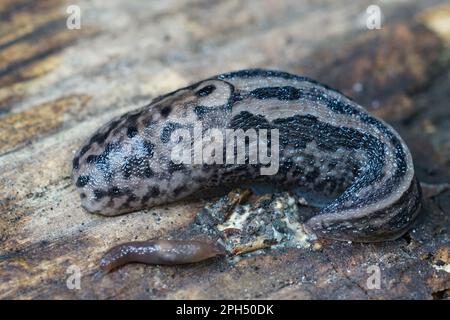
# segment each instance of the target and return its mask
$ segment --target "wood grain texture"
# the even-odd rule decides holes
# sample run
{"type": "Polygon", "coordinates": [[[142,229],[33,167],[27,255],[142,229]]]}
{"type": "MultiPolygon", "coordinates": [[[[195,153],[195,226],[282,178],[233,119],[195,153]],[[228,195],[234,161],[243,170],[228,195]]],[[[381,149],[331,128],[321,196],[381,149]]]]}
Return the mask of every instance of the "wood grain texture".
{"type": "Polygon", "coordinates": [[[448,30],[441,15],[450,13],[444,1],[434,0],[427,1],[379,2],[385,17],[382,31],[368,31],[365,26],[365,10],[373,1],[273,1],[118,1],[99,1],[79,2],[82,12],[82,30],[66,30],[66,2],[59,0],[35,1],[0,1],[0,298],[21,299],[46,298],[134,298],[147,299],[180,298],[410,298],[439,299],[448,297],[450,274],[445,268],[450,265],[450,191],[425,202],[421,217],[412,231],[398,241],[364,245],[328,241],[315,244],[312,249],[275,250],[263,255],[243,257],[239,261],[217,260],[186,266],[169,267],[130,265],[108,275],[99,274],[98,264],[102,253],[119,242],[159,238],[185,228],[205,203],[199,202],[160,207],[113,218],[92,215],[81,209],[78,195],[69,177],[74,152],[95,129],[115,116],[143,105],[158,95],[218,73],[252,67],[273,68],[306,75],[344,91],[362,104],[376,109],[376,113],[389,120],[403,136],[412,151],[419,179],[428,182],[450,181],[450,112],[448,107],[450,74],[448,30]],[[382,271],[381,290],[366,289],[367,266],[378,264],[382,271]],[[67,267],[77,265],[82,274],[80,291],[66,287],[67,267]]]}

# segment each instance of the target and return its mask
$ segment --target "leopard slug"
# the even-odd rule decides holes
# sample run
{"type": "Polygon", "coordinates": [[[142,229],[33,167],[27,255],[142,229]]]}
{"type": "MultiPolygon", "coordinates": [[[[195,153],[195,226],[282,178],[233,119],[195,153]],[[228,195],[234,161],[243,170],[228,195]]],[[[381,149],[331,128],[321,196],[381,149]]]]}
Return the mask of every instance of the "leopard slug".
{"type": "Polygon", "coordinates": [[[131,242],[118,245],[110,249],[103,257],[100,263],[100,267],[104,272],[108,272],[125,264],[132,262],[137,262],[149,264],[167,265],[191,263],[200,261],[225,254],[225,251],[220,247],[207,242],[192,240],[155,240],[153,241],[131,242]]]}
{"type": "Polygon", "coordinates": [[[396,239],[408,230],[419,211],[422,196],[420,186],[415,176],[411,155],[404,141],[392,127],[371,115],[362,107],[337,91],[308,78],[278,71],[251,69],[218,75],[154,99],[150,104],[117,118],[100,128],[74,156],[72,177],[81,197],[82,207],[91,212],[111,216],[180,200],[227,192],[232,188],[248,184],[264,184],[283,189],[295,190],[319,210],[306,223],[306,227],[319,236],[341,240],[368,242],[396,239]],[[260,170],[264,165],[256,163],[236,164],[187,164],[174,162],[170,152],[179,142],[170,137],[179,128],[192,129],[192,123],[200,121],[204,131],[213,128],[238,130],[263,129],[279,131],[278,171],[271,175],[261,175],[260,170]]]}

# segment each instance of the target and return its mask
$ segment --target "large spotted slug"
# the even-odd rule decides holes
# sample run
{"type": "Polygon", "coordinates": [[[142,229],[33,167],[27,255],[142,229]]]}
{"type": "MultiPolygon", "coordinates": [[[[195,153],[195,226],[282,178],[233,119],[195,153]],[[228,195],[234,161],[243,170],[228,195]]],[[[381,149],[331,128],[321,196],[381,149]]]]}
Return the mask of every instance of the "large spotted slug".
{"type": "Polygon", "coordinates": [[[251,69],[218,75],[154,99],[150,104],[113,120],[99,129],[76,154],[73,163],[73,179],[80,193],[82,206],[90,212],[111,216],[180,200],[227,192],[232,188],[247,185],[269,185],[275,188],[295,190],[311,204],[320,208],[319,213],[306,221],[306,227],[319,236],[336,239],[364,242],[382,241],[398,238],[410,227],[419,210],[421,202],[421,188],[415,176],[411,155],[404,141],[392,127],[371,115],[363,108],[339,92],[307,78],[277,71],[251,69]],[[266,165],[256,163],[236,164],[184,164],[172,160],[171,152],[181,141],[173,138],[172,133],[181,128],[191,129],[196,122],[202,122],[203,132],[210,129],[279,130],[278,171],[274,174],[262,175],[260,169],[266,165]]]}

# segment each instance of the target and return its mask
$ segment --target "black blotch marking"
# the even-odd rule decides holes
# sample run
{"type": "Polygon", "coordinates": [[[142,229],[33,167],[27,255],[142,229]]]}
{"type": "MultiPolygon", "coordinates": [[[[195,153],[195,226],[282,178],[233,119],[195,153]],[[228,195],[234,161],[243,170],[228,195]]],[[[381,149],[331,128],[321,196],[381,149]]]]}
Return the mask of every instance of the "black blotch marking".
{"type": "Polygon", "coordinates": [[[233,86],[233,91],[231,96],[230,99],[231,100],[230,103],[233,104],[237,102],[242,101],[244,98],[244,96],[239,92],[234,91],[234,87],[233,86]]]}
{"type": "Polygon", "coordinates": [[[96,189],[93,191],[94,195],[94,199],[98,201],[102,199],[102,198],[106,196],[106,192],[102,190],[98,189],[96,189]]]}
{"type": "Polygon", "coordinates": [[[85,144],[87,145],[84,145],[80,151],[80,153],[78,157],[82,157],[90,148],[90,144],[85,144]]]}
{"type": "MultiPolygon", "coordinates": [[[[343,100],[339,99],[333,99],[326,95],[326,91],[334,92],[351,101],[351,99],[341,92],[307,77],[295,75],[285,72],[272,70],[256,69],[248,69],[222,74],[212,78],[222,80],[237,78],[246,78],[259,77],[263,78],[272,77],[280,78],[288,80],[305,81],[323,88],[324,89],[316,88],[306,89],[289,89],[290,94],[280,94],[279,96],[283,98],[301,96],[307,97],[312,101],[318,101],[325,102],[327,107],[334,112],[344,114],[358,116],[363,122],[374,126],[389,137],[396,150],[396,160],[397,168],[393,179],[398,179],[405,174],[407,167],[405,153],[400,142],[393,132],[377,119],[355,108],[350,104],[343,100]],[[298,94],[294,91],[298,90],[298,94]]],[[[269,89],[272,90],[272,94],[277,93],[281,93],[279,89],[269,89]]],[[[262,88],[260,92],[264,98],[264,96],[262,88]]]]}
{"type": "Polygon", "coordinates": [[[182,192],[187,190],[187,187],[183,185],[176,187],[173,191],[173,195],[176,197],[182,193],[182,192]]]}
{"type": "Polygon", "coordinates": [[[203,172],[207,172],[211,171],[214,167],[211,165],[204,163],[202,166],[202,170],[203,172]]]}
{"type": "Polygon", "coordinates": [[[114,143],[108,143],[102,153],[98,155],[89,155],[86,159],[87,164],[95,164],[96,168],[101,172],[106,180],[110,180],[114,173],[111,169],[110,161],[109,157],[111,152],[116,151],[121,149],[121,145],[118,141],[114,143]]]}
{"type": "Polygon", "coordinates": [[[121,190],[117,187],[115,187],[117,186],[113,187],[109,190],[108,195],[113,196],[119,195],[121,194],[121,190]]]}
{"type": "Polygon", "coordinates": [[[206,114],[207,114],[212,111],[212,109],[204,106],[195,106],[193,110],[199,120],[203,120],[206,114]]]}
{"type": "Polygon", "coordinates": [[[170,141],[170,137],[173,132],[174,131],[178,129],[182,128],[184,127],[180,124],[172,122],[168,122],[161,131],[160,139],[163,143],[167,143],[170,141]]]}
{"type": "Polygon", "coordinates": [[[261,115],[255,115],[247,111],[243,111],[231,119],[229,127],[233,129],[241,129],[245,130],[252,129],[269,129],[272,127],[265,117],[261,115]]]}
{"type": "Polygon", "coordinates": [[[132,138],[138,134],[138,129],[134,126],[130,126],[129,128],[128,126],[127,132],[127,136],[130,138],[132,138]]]}
{"type": "Polygon", "coordinates": [[[314,167],[313,170],[310,171],[306,173],[305,177],[307,182],[314,183],[316,179],[320,176],[320,170],[316,167],[314,167]]]}
{"type": "Polygon", "coordinates": [[[151,186],[153,187],[149,187],[147,192],[142,199],[141,202],[143,204],[147,202],[152,198],[158,197],[160,195],[160,191],[159,187],[155,186],[151,186]]]}
{"type": "Polygon", "coordinates": [[[86,194],[84,193],[80,193],[80,198],[82,199],[86,198],[86,194]]]}
{"type": "Polygon", "coordinates": [[[203,97],[207,96],[212,93],[212,92],[216,90],[216,86],[214,85],[208,85],[195,92],[195,94],[199,97],[203,97]]]}
{"type": "Polygon", "coordinates": [[[275,98],[279,100],[297,100],[303,96],[302,91],[294,87],[290,86],[285,86],[281,87],[269,87],[259,88],[251,91],[249,95],[258,99],[262,100],[275,98]]]}
{"type": "Polygon", "coordinates": [[[303,168],[299,166],[295,166],[295,167],[292,173],[293,177],[303,176],[304,174],[304,170],[303,168]]]}
{"type": "Polygon", "coordinates": [[[123,175],[124,178],[127,179],[131,177],[132,175],[135,176],[139,175],[140,168],[142,165],[144,159],[139,157],[133,156],[129,157],[127,157],[124,164],[123,164],[121,168],[123,175]]]}
{"type": "MultiPolygon", "coordinates": [[[[379,120],[355,108],[349,103],[343,99],[337,99],[331,98],[327,95],[325,90],[316,87],[307,89],[307,88],[298,89],[293,87],[268,87],[255,89],[250,95],[260,99],[276,98],[280,100],[295,100],[300,97],[304,97],[310,100],[325,103],[328,108],[334,112],[347,115],[351,115],[359,118],[362,122],[375,127],[385,134],[391,141],[395,148],[396,162],[397,167],[392,179],[399,179],[404,176],[407,170],[406,155],[401,143],[394,133],[379,120]]],[[[236,76],[240,77],[271,76],[280,77],[286,79],[292,79],[310,82],[322,87],[327,90],[335,92],[341,95],[351,101],[352,100],[340,92],[310,79],[289,74],[283,72],[271,71],[255,69],[256,70],[246,70],[235,73],[221,75],[216,78],[221,79],[225,79],[236,76]]]]}
{"type": "MultiPolygon", "coordinates": [[[[99,145],[103,144],[114,129],[116,129],[121,121],[121,119],[116,119],[118,120],[113,120],[108,126],[104,132],[100,131],[93,135],[89,141],[88,145],[86,146],[90,147],[92,144],[96,143],[99,145]]],[[[80,156],[85,153],[82,149],[80,156]]]]}
{"type": "Polygon", "coordinates": [[[152,197],[156,197],[160,195],[160,191],[159,187],[155,186],[151,188],[150,194],[152,197]]]}
{"type": "MultiPolygon", "coordinates": [[[[316,180],[320,173],[318,169],[314,168],[313,163],[307,165],[312,169],[302,171],[294,165],[291,158],[282,157],[282,154],[287,150],[297,149],[300,153],[306,146],[310,142],[315,141],[319,149],[331,153],[335,152],[339,147],[343,147],[349,150],[359,150],[368,154],[369,161],[359,174],[353,173],[356,178],[351,186],[340,196],[340,200],[334,203],[335,205],[344,206],[346,202],[352,203],[352,207],[373,202],[377,198],[362,198],[354,199],[354,194],[359,190],[379,180],[383,175],[382,169],[384,164],[385,150],[385,144],[375,137],[369,134],[361,132],[353,128],[349,128],[340,126],[333,126],[328,123],[321,122],[318,118],[312,115],[297,115],[290,117],[277,119],[270,123],[262,116],[243,111],[231,119],[230,124],[230,128],[247,130],[251,128],[259,128],[278,129],[280,133],[280,161],[279,174],[285,175],[293,169],[295,175],[301,174],[305,177],[306,181],[314,185],[316,180]]],[[[327,207],[330,212],[339,209],[339,207],[327,207]]],[[[290,93],[283,98],[293,94],[290,93]]]]}
{"type": "Polygon", "coordinates": [[[251,78],[255,77],[266,78],[274,77],[275,78],[279,78],[287,80],[304,81],[321,86],[326,89],[330,91],[335,92],[345,97],[347,96],[335,89],[330,87],[310,78],[303,76],[296,75],[281,71],[260,69],[245,69],[247,70],[242,70],[221,74],[212,78],[215,79],[224,80],[228,79],[239,78],[251,78]]]}
{"type": "Polygon", "coordinates": [[[171,174],[176,171],[182,171],[186,169],[186,167],[183,163],[177,164],[172,161],[171,160],[168,164],[168,172],[171,174]]]}
{"type": "Polygon", "coordinates": [[[114,186],[110,188],[105,192],[104,191],[105,196],[109,196],[111,198],[116,198],[131,194],[133,194],[132,193],[131,189],[127,188],[124,188],[122,189],[116,186],[114,186]]]}
{"type": "Polygon", "coordinates": [[[160,112],[161,115],[165,118],[170,114],[172,110],[171,106],[166,106],[162,108],[160,112]]]}
{"type": "Polygon", "coordinates": [[[136,126],[138,118],[141,116],[141,112],[132,111],[134,112],[129,114],[128,114],[126,118],[126,119],[127,124],[129,127],[136,126]]]}
{"type": "Polygon", "coordinates": [[[78,187],[82,187],[86,186],[90,179],[90,177],[88,176],[79,176],[77,180],[76,185],[78,187]]]}
{"type": "Polygon", "coordinates": [[[131,190],[127,188],[128,189],[123,190],[121,196],[125,195],[128,196],[126,201],[120,206],[121,209],[128,208],[132,207],[131,206],[131,202],[133,202],[137,200],[137,197],[131,190]]]}
{"type": "Polygon", "coordinates": [[[334,169],[337,165],[338,163],[336,159],[331,160],[328,164],[328,168],[330,171],[334,169]]]}
{"type": "Polygon", "coordinates": [[[75,156],[72,163],[73,165],[73,169],[78,170],[79,168],[79,156],[75,156]]]}
{"type": "Polygon", "coordinates": [[[154,144],[148,141],[144,141],[143,144],[144,149],[146,154],[148,158],[148,159],[153,157],[154,153],[154,144]]]}

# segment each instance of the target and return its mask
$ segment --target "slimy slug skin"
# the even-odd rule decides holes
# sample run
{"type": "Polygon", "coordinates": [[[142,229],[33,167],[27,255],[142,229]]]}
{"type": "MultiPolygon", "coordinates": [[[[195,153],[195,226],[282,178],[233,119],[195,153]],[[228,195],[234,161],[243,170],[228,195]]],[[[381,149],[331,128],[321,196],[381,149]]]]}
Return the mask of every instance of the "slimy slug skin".
{"type": "MultiPolygon", "coordinates": [[[[319,213],[308,220],[306,226],[319,236],[341,240],[368,242],[394,239],[402,235],[412,225],[421,205],[421,189],[415,176],[411,155],[404,141],[392,127],[371,115],[363,108],[342,94],[308,78],[277,71],[254,69],[221,74],[157,98],[148,105],[117,118],[104,125],[82,146],[73,159],[73,179],[80,194],[82,206],[90,212],[111,216],[185,199],[220,193],[224,194],[232,188],[244,185],[268,185],[283,189],[295,190],[311,204],[320,208],[319,213]],[[261,170],[266,164],[227,164],[201,163],[187,164],[174,162],[171,151],[181,142],[171,136],[178,129],[192,130],[193,124],[202,122],[202,132],[209,130],[278,130],[279,145],[276,174],[261,175],[261,170]]],[[[203,151],[213,143],[207,141],[203,151]]]]}
{"type": "Polygon", "coordinates": [[[194,240],[151,240],[149,241],[136,241],[117,245],[106,252],[102,258],[100,264],[100,268],[105,272],[109,272],[121,266],[132,262],[136,262],[148,264],[169,265],[175,265],[193,263],[212,258],[218,256],[225,255],[224,249],[218,246],[207,242],[194,240]]]}

